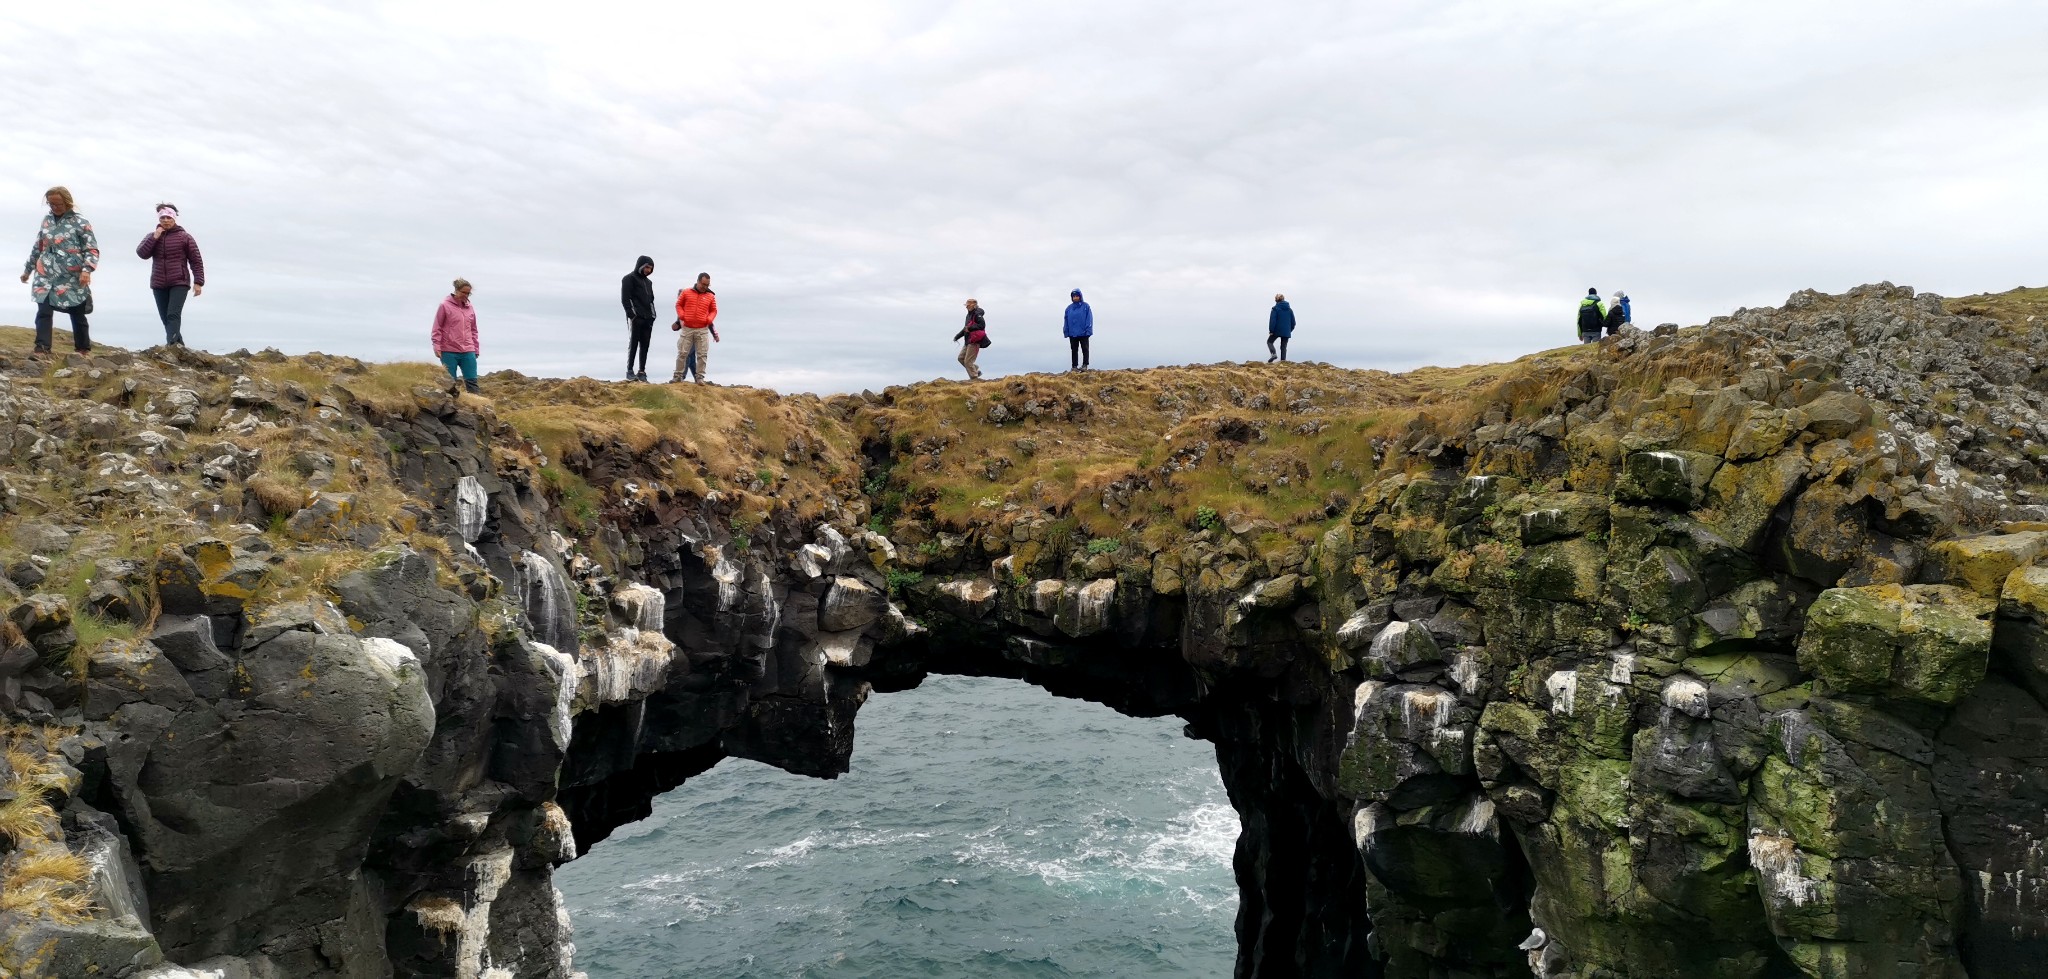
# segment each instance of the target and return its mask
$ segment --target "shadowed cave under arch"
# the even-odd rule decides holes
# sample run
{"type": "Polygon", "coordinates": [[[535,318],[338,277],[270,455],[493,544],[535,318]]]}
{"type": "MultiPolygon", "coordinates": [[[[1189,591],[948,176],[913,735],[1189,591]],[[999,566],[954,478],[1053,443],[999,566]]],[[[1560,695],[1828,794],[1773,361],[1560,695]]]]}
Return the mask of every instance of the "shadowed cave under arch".
{"type": "Polygon", "coordinates": [[[573,822],[579,857],[620,827],[651,816],[655,800],[668,792],[689,792],[687,782],[728,758],[752,758],[797,774],[830,779],[846,772],[855,749],[854,713],[869,695],[913,690],[933,675],[1020,680],[1054,696],[1099,704],[1131,717],[1178,717],[1185,736],[1209,743],[1241,828],[1232,863],[1239,891],[1237,977],[1370,976],[1380,973],[1368,954],[1362,865],[1344,811],[1319,795],[1299,766],[1262,748],[1262,735],[1299,723],[1273,699],[1276,690],[1203,691],[1196,674],[1171,646],[1088,644],[1058,663],[1020,660],[1016,639],[953,635],[892,647],[864,669],[835,672],[832,683],[853,696],[852,707],[817,727],[776,728],[777,736],[761,737],[755,724],[679,751],[634,752],[629,741],[660,744],[704,723],[701,705],[678,693],[657,692],[644,701],[609,706],[579,717],[558,800],[573,822]]]}

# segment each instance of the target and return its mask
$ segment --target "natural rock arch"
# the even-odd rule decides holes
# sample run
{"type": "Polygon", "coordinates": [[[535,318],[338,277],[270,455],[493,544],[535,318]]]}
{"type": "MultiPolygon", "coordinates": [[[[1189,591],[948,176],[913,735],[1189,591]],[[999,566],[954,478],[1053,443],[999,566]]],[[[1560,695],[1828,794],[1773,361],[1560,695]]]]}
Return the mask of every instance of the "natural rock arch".
{"type": "MultiPolygon", "coordinates": [[[[2011,354],[2042,350],[2040,330],[1981,308],[1882,285],[1538,357],[1444,389],[1428,379],[1228,368],[916,389],[831,401],[731,392],[660,410],[701,425],[679,441],[593,382],[531,382],[519,427],[431,389],[391,398],[354,362],[173,353],[128,362],[133,385],[16,371],[0,398],[8,498],[53,508],[62,489],[98,521],[133,507],[191,532],[99,566],[90,596],[27,595],[10,609],[0,693],[37,731],[7,730],[9,766],[36,780],[1,875],[59,847],[88,855],[97,914],[75,921],[0,912],[10,967],[140,971],[164,957],[234,975],[567,976],[566,931],[549,870],[718,757],[739,755],[822,776],[842,769],[863,698],[933,671],[1013,675],[1136,713],[1177,714],[1210,742],[1240,818],[1240,976],[1983,976],[2021,973],[2048,953],[2048,814],[2032,778],[2048,754],[2048,512],[2023,487],[2042,484],[2048,382],[2011,354]],[[1091,424],[1131,424],[1142,413],[1175,433],[1085,474],[1062,462],[999,496],[973,497],[1091,424]],[[1193,506],[1188,485],[1292,499],[1289,526],[1193,506]],[[81,648],[72,600],[135,628],[133,640],[81,648]],[[1146,529],[1096,545],[1074,540],[1077,507],[1146,529]],[[1319,499],[1301,488],[1321,471],[1354,490],[1319,499]],[[335,372],[326,393],[307,391],[286,369],[335,372]],[[886,511],[906,549],[864,525],[886,511]]],[[[22,522],[19,539],[46,559],[92,531],[22,522]]],[[[9,574],[38,581],[43,567],[24,556],[9,574]]]]}

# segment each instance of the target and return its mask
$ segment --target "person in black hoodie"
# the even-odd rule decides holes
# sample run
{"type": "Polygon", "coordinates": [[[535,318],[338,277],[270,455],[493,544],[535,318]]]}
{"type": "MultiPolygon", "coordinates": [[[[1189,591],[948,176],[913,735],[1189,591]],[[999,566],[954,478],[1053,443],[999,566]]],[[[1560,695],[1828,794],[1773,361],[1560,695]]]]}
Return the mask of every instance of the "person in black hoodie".
{"type": "Polygon", "coordinates": [[[645,365],[655,319],[654,294],[651,279],[654,264],[651,258],[643,255],[638,258],[634,269],[622,278],[622,304],[630,325],[627,381],[646,382],[645,365]]]}

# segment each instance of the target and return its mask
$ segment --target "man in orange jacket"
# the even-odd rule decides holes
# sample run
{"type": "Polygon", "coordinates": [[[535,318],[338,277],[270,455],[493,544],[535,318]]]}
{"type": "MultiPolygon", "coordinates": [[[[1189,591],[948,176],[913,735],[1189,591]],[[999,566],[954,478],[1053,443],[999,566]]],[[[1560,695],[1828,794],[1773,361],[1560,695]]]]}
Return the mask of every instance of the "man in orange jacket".
{"type": "Polygon", "coordinates": [[[675,371],[670,383],[682,383],[687,369],[693,365],[696,383],[705,383],[710,344],[719,339],[714,323],[718,312],[715,294],[710,287],[709,273],[700,273],[694,286],[679,292],[676,304],[677,322],[671,327],[680,333],[675,371]]]}

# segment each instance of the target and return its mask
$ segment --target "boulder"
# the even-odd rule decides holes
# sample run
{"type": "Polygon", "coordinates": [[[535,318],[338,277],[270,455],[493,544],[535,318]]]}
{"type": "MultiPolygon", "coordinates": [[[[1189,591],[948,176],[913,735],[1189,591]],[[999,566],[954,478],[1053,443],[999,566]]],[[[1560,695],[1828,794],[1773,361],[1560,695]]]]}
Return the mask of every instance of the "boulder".
{"type": "Polygon", "coordinates": [[[1984,677],[1991,647],[1993,602],[1963,589],[1945,585],[1883,585],[1826,590],[1807,611],[1807,623],[1798,647],[1798,664],[1832,691],[1867,694],[1939,704],[1952,704],[1984,677]]]}
{"type": "Polygon", "coordinates": [[[1998,599],[2014,570],[2031,565],[2048,551],[2048,532],[2028,531],[2019,533],[1993,534],[1943,541],[1930,548],[1928,556],[1934,574],[1944,581],[1965,587],[1987,598],[1998,599]]]}
{"type": "Polygon", "coordinates": [[[1624,461],[1621,476],[1615,491],[1616,498],[1629,501],[1665,503],[1686,510],[1698,504],[1721,463],[1719,456],[1680,450],[1656,450],[1630,453],[1624,461]]]}
{"type": "Polygon", "coordinates": [[[861,629],[879,619],[890,602],[883,592],[857,578],[846,576],[835,576],[818,604],[818,628],[829,633],[861,629]]]}
{"type": "Polygon", "coordinates": [[[181,961],[246,951],[250,935],[282,935],[326,921],[359,885],[359,869],[389,794],[419,757],[434,729],[434,713],[418,663],[406,648],[389,640],[288,631],[244,653],[235,671],[239,697],[172,710],[149,703],[124,706],[108,723],[121,735],[108,751],[111,789],[144,856],[157,938],[171,956],[181,961]]]}
{"type": "Polygon", "coordinates": [[[1107,631],[1111,624],[1112,603],[1116,595],[1117,583],[1112,577],[1081,584],[1069,584],[1063,589],[1053,617],[1055,626],[1062,634],[1074,638],[1083,638],[1107,631]]]}

